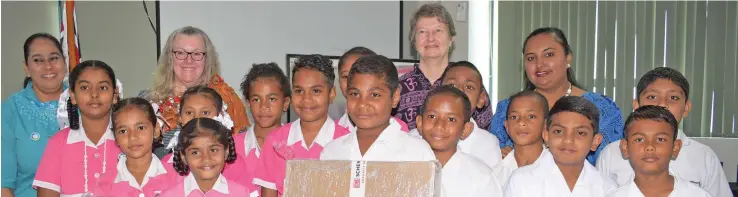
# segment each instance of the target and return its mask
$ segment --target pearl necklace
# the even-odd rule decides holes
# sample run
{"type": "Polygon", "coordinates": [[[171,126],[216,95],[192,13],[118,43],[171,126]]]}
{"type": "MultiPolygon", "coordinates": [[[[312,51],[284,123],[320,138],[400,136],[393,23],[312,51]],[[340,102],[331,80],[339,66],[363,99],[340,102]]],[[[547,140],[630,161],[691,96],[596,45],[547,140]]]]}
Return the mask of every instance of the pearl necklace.
{"type": "MultiPolygon", "coordinates": [[[[93,195],[89,192],[88,179],[88,158],[86,142],[85,141],[84,148],[84,181],[85,179],[84,186],[84,192],[83,196],[91,196],[93,195]]],[[[104,174],[106,171],[106,162],[107,145],[106,147],[107,140],[103,138],[99,140],[104,140],[103,144],[102,145],[104,146],[103,153],[104,151],[103,158],[102,173],[104,174]]]]}
{"type": "MultiPolygon", "coordinates": [[[[564,96],[570,96],[572,91],[572,84],[570,83],[566,93],[564,96]]],[[[537,89],[534,89],[534,91],[537,91],[537,89]]]]}

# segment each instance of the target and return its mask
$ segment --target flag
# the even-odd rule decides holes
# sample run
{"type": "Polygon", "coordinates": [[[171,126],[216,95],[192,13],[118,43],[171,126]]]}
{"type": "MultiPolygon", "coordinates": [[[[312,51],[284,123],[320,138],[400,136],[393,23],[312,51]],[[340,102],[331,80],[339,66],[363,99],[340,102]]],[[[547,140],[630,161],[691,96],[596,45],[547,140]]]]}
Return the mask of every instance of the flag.
{"type": "Polygon", "coordinates": [[[66,62],[69,67],[70,72],[81,60],[81,54],[79,46],[79,41],[77,31],[76,12],[75,5],[75,1],[71,0],[67,1],[59,1],[60,25],[60,41],[62,45],[63,53],[66,58],[66,62]]]}

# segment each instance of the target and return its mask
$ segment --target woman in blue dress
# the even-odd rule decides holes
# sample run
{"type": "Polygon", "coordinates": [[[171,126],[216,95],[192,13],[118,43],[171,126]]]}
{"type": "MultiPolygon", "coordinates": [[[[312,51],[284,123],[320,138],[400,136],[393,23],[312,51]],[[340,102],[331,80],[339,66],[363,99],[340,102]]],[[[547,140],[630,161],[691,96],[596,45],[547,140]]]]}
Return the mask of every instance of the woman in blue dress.
{"type": "Polygon", "coordinates": [[[62,52],[61,43],[54,37],[45,33],[38,33],[28,37],[24,44],[24,69],[26,76],[30,81],[23,89],[13,94],[2,102],[2,128],[1,132],[2,148],[2,196],[31,197],[36,197],[36,190],[31,187],[42,154],[50,137],[60,130],[56,115],[58,106],[58,99],[67,87],[63,82],[67,71],[66,62],[62,52]]]}
{"type": "MultiPolygon", "coordinates": [[[[606,96],[584,90],[575,80],[571,66],[572,50],[562,30],[550,27],[535,29],[525,40],[523,50],[526,81],[526,90],[534,90],[546,97],[550,108],[560,98],[566,96],[581,96],[595,104],[600,111],[600,119],[599,128],[603,138],[601,144],[595,152],[590,152],[587,156],[587,160],[593,165],[601,150],[609,143],[623,138],[623,122],[619,108],[611,99],[606,96]]],[[[498,102],[489,131],[499,138],[503,157],[512,150],[513,144],[504,126],[504,122],[507,117],[507,111],[509,103],[509,98],[498,102]]]]}

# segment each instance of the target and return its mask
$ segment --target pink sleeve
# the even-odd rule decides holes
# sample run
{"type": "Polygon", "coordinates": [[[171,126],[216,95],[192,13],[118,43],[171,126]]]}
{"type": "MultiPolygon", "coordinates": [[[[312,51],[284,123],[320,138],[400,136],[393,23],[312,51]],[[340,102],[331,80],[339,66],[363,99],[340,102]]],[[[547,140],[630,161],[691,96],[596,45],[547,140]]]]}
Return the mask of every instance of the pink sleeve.
{"type": "Polygon", "coordinates": [[[41,158],[33,183],[33,188],[38,189],[39,187],[55,191],[61,193],[61,172],[62,168],[61,161],[62,163],[63,144],[65,140],[67,135],[63,135],[63,131],[58,133],[62,135],[54,135],[47,145],[45,150],[41,158]]]}
{"type": "Polygon", "coordinates": [[[275,176],[276,176],[275,172],[277,165],[277,156],[273,146],[274,141],[279,137],[276,134],[280,133],[285,126],[269,135],[263,144],[258,163],[258,169],[255,173],[253,181],[254,184],[270,189],[277,190],[275,176]]]}
{"type": "Polygon", "coordinates": [[[396,118],[397,117],[391,117],[393,118],[400,124],[402,132],[403,131],[408,132],[410,131],[407,125],[407,123],[406,123],[400,119],[396,118]]]}

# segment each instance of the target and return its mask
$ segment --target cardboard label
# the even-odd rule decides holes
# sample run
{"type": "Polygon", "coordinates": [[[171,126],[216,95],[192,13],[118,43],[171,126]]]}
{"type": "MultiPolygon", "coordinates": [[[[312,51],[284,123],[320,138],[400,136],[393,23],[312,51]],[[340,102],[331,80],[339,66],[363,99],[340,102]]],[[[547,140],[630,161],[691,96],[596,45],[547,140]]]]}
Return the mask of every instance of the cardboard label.
{"type": "Polygon", "coordinates": [[[366,189],[366,171],[367,161],[352,161],[350,168],[352,169],[351,174],[349,196],[352,197],[364,197],[366,189]]]}

